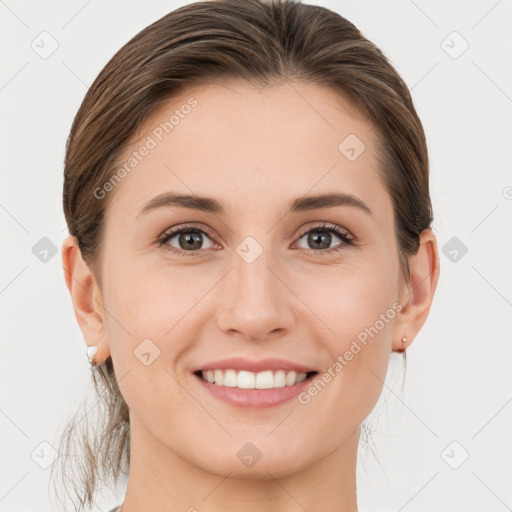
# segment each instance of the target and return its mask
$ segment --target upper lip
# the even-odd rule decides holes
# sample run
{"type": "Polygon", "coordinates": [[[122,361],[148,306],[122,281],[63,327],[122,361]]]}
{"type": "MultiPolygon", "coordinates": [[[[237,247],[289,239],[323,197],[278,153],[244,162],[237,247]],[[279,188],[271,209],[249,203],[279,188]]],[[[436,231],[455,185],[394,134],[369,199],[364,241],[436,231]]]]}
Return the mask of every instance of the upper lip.
{"type": "Polygon", "coordinates": [[[241,370],[250,371],[256,373],[268,370],[292,370],[298,373],[307,373],[317,371],[314,369],[304,365],[283,359],[275,358],[268,358],[256,360],[251,360],[240,357],[232,357],[205,364],[194,370],[194,373],[203,370],[228,369],[241,370]]]}

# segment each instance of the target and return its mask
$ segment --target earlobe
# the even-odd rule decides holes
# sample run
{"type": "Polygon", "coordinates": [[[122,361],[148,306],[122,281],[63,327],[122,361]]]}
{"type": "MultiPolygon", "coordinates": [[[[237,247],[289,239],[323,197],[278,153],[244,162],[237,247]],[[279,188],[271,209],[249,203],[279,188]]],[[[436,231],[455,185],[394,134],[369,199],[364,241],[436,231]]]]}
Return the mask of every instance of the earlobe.
{"type": "Polygon", "coordinates": [[[76,318],[88,347],[97,346],[97,352],[94,356],[94,361],[102,360],[109,356],[109,351],[104,334],[105,320],[103,306],[101,300],[101,294],[94,275],[82,257],[76,237],[68,235],[62,245],[61,253],[66,284],[70,293],[76,318]]]}
{"type": "Polygon", "coordinates": [[[409,346],[424,324],[428,316],[438,282],[440,270],[440,263],[436,237],[431,229],[425,229],[420,236],[420,245],[416,254],[409,258],[410,278],[407,284],[408,292],[394,327],[394,336],[392,344],[393,351],[401,352],[403,347],[401,340],[402,336],[407,336],[409,346]]]}

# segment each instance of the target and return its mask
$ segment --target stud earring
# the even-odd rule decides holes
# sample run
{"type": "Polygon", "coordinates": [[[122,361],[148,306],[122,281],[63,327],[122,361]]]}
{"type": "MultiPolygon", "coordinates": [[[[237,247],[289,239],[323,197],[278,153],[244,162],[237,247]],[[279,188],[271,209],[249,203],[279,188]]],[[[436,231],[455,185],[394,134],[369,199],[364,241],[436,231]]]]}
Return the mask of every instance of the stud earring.
{"type": "Polygon", "coordinates": [[[404,335],[401,339],[402,345],[402,351],[405,351],[405,346],[407,342],[407,336],[404,335]]]}
{"type": "Polygon", "coordinates": [[[89,346],[87,349],[87,356],[92,367],[96,365],[96,363],[94,363],[94,355],[96,354],[98,346],[94,345],[93,346],[89,346]]]}

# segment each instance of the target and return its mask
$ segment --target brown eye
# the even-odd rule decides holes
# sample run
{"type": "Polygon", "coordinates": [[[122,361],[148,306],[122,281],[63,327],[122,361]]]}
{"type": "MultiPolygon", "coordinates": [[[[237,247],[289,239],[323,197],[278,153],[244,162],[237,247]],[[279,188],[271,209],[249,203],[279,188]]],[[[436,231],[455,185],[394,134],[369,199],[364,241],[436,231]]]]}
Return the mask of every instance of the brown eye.
{"type": "Polygon", "coordinates": [[[341,250],[345,247],[353,244],[353,238],[344,230],[334,225],[324,225],[312,228],[302,234],[299,240],[305,238],[308,247],[302,247],[304,249],[319,253],[329,253],[341,250]],[[333,235],[335,235],[334,240],[336,238],[340,239],[342,243],[335,247],[331,247],[331,243],[333,242],[333,235]]]}
{"type": "Polygon", "coordinates": [[[185,227],[174,229],[165,233],[159,243],[174,252],[185,255],[192,255],[198,250],[211,248],[213,244],[208,234],[203,230],[197,227],[189,226],[190,227],[185,227]],[[209,241],[205,247],[204,242],[205,238],[209,241]],[[185,253],[192,253],[190,254],[183,254],[185,253]]]}

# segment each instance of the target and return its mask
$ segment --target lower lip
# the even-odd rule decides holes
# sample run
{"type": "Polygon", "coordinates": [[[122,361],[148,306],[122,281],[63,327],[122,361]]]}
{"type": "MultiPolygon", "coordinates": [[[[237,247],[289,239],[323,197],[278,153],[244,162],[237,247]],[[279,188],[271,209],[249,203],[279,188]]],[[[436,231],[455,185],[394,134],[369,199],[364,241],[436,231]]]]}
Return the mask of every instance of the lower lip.
{"type": "Polygon", "coordinates": [[[273,407],[292,399],[298,395],[309,386],[317,374],[313,374],[303,381],[294,385],[268,389],[243,389],[235,387],[220,386],[206,381],[193,373],[193,377],[197,379],[211,394],[220,400],[233,406],[259,409],[264,408],[273,407]]]}

